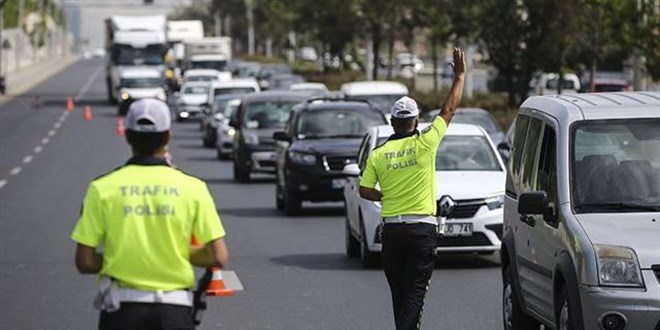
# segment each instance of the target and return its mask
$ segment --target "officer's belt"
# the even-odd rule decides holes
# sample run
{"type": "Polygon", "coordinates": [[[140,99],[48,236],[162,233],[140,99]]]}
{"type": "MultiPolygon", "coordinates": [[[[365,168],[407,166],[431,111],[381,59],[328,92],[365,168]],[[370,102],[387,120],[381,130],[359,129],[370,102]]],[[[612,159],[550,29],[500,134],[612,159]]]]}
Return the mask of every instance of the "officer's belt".
{"type": "Polygon", "coordinates": [[[434,225],[438,224],[436,217],[432,216],[424,215],[397,215],[399,216],[384,217],[383,220],[384,224],[397,223],[411,224],[418,223],[426,223],[434,225]]]}
{"type": "Polygon", "coordinates": [[[110,312],[120,309],[121,302],[156,303],[189,306],[193,306],[193,294],[190,290],[156,291],[150,291],[126,288],[119,288],[117,282],[106,276],[100,278],[100,283],[99,291],[95,299],[94,304],[95,308],[105,311],[110,312]]]}

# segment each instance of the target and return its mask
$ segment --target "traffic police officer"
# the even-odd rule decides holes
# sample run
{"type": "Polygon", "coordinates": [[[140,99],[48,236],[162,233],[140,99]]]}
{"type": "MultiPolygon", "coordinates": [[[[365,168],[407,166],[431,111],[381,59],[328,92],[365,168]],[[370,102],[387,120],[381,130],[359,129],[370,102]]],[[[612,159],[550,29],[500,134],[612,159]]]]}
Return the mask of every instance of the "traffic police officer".
{"type": "Polygon", "coordinates": [[[194,329],[191,310],[194,284],[193,265],[200,267],[222,267],[229,260],[224,240],[225,232],[206,184],[202,181],[170,166],[166,159],[171,124],[170,111],[166,104],[158,100],[144,99],[131,103],[126,119],[126,139],[133,152],[133,157],[123,166],[92,181],[85,196],[80,217],[71,237],[77,244],[75,260],[79,273],[100,275],[101,289],[94,305],[101,310],[98,329],[194,329]],[[191,246],[192,235],[204,246],[198,247],[191,246]],[[101,246],[103,252],[96,252],[101,246]]]}
{"type": "Polygon", "coordinates": [[[418,133],[417,129],[419,112],[416,102],[408,97],[403,97],[395,102],[391,110],[391,123],[395,133],[382,145],[373,150],[369,156],[360,183],[359,194],[365,199],[382,202],[383,231],[382,248],[383,267],[391,290],[396,330],[419,329],[425,296],[435,263],[435,251],[438,236],[436,215],[436,188],[435,163],[437,150],[447,128],[461,99],[464,84],[465,64],[463,51],[455,47],[453,52],[454,66],[454,80],[451,89],[442,106],[441,112],[431,125],[418,133]],[[380,190],[375,189],[376,184],[380,184],[380,190]]]}

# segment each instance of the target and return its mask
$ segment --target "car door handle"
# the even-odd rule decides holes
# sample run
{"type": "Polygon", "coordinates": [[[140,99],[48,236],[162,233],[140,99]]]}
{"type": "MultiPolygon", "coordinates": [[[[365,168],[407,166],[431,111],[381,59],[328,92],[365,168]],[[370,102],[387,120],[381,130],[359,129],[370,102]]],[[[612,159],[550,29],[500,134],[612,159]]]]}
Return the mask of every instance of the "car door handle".
{"type": "Polygon", "coordinates": [[[520,221],[532,227],[536,226],[535,225],[535,220],[533,216],[529,215],[521,215],[520,217],[520,221]]]}

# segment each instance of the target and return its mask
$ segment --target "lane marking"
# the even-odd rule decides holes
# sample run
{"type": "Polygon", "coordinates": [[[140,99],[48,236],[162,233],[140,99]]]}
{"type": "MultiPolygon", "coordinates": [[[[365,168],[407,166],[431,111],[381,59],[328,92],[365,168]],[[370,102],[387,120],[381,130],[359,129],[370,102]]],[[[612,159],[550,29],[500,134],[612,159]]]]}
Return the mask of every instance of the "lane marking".
{"type": "Polygon", "coordinates": [[[38,154],[39,153],[44,149],[40,146],[38,146],[34,148],[34,152],[38,154]]]}
{"type": "Polygon", "coordinates": [[[56,133],[56,131],[55,130],[51,130],[48,132],[48,136],[53,137],[56,133]]]}
{"type": "Polygon", "coordinates": [[[23,163],[27,164],[29,163],[33,160],[33,156],[27,156],[23,158],[23,163]]]}
{"type": "Polygon", "coordinates": [[[41,142],[43,145],[44,143],[44,145],[49,143],[50,142],[49,138],[43,138],[41,142]]]}
{"type": "Polygon", "coordinates": [[[91,85],[95,80],[96,78],[104,68],[104,66],[99,66],[96,70],[89,78],[86,82],[85,84],[78,94],[74,99],[75,102],[77,102],[81,99],[91,86],[91,85]]]}
{"type": "Polygon", "coordinates": [[[56,122],[54,125],[55,130],[56,129],[59,129],[61,127],[61,123],[60,122],[56,122]]]}
{"type": "Polygon", "coordinates": [[[12,175],[16,175],[20,173],[21,172],[21,168],[20,167],[16,167],[14,168],[10,171],[11,176],[12,175]]]}
{"type": "Polygon", "coordinates": [[[7,183],[7,181],[5,180],[0,180],[0,189],[6,185],[7,183]]]}

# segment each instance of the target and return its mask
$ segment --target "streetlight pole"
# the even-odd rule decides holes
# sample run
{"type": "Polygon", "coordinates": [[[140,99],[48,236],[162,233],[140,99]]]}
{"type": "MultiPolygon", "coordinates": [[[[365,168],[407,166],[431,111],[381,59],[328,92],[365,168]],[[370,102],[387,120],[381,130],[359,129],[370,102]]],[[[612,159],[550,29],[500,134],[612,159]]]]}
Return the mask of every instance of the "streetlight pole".
{"type": "Polygon", "coordinates": [[[245,0],[246,9],[246,13],[248,24],[248,55],[252,56],[255,52],[255,46],[254,23],[253,11],[254,5],[254,0],[245,0]]]}

